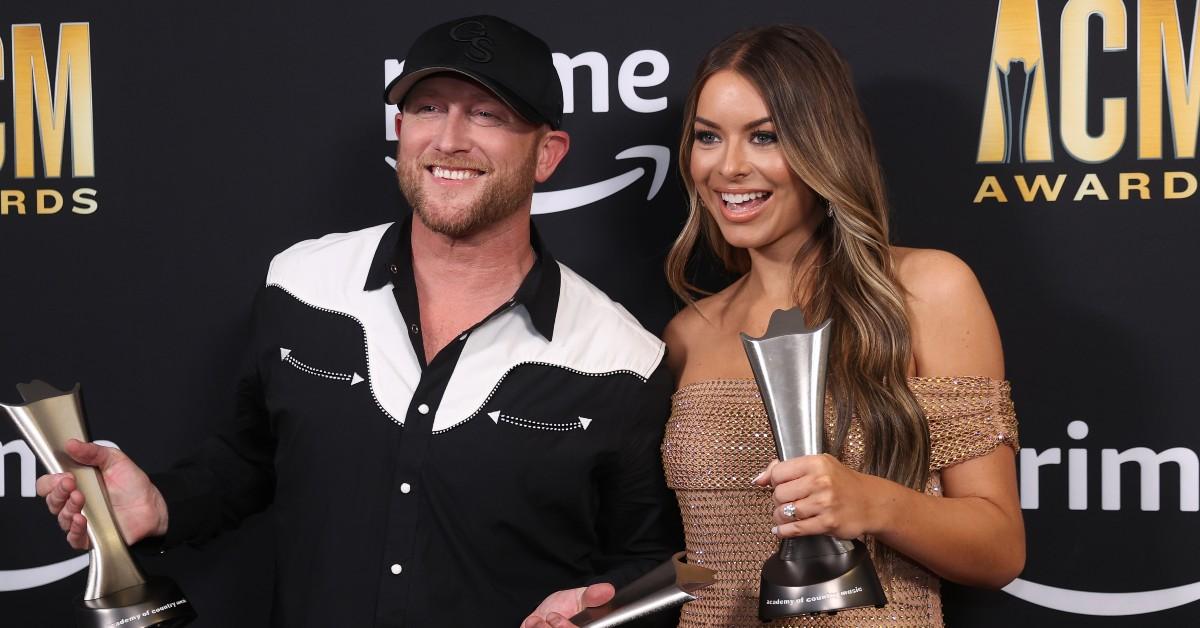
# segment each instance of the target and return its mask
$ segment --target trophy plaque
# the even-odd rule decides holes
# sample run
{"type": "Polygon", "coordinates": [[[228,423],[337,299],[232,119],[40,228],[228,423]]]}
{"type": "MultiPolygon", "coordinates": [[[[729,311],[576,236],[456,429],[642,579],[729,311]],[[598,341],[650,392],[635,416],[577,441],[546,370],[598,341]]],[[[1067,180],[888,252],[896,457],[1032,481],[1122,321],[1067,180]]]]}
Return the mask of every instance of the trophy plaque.
{"type": "Polygon", "coordinates": [[[581,628],[607,628],[620,625],[647,615],[697,599],[692,593],[710,586],[715,582],[715,572],[708,568],[684,562],[686,552],[677,552],[671,559],[619,590],[610,602],[600,606],[586,609],[572,617],[570,621],[581,628]]]}
{"type": "Polygon", "coordinates": [[[87,533],[91,543],[90,564],[85,592],[76,604],[76,624],[81,628],[136,628],[184,626],[196,617],[191,605],[174,581],[164,577],[145,578],[121,537],[99,469],[75,462],[65,451],[65,444],[72,438],[85,442],[89,441],[85,427],[79,384],[67,393],[44,382],[36,381],[16,386],[25,405],[0,405],[1,409],[11,418],[45,467],[52,473],[72,472],[78,489],[85,497],[83,513],[88,522],[87,533]]]}
{"type": "MultiPolygon", "coordinates": [[[[829,339],[829,320],[813,328],[807,327],[801,309],[774,311],[763,338],[752,338],[743,333],[741,338],[762,397],[780,461],[824,452],[824,419],[825,381],[829,339]]],[[[759,597],[759,617],[762,621],[869,606],[883,607],[886,599],[867,548],[861,540],[840,540],[824,534],[783,539],[778,550],[763,564],[759,597]]]]}

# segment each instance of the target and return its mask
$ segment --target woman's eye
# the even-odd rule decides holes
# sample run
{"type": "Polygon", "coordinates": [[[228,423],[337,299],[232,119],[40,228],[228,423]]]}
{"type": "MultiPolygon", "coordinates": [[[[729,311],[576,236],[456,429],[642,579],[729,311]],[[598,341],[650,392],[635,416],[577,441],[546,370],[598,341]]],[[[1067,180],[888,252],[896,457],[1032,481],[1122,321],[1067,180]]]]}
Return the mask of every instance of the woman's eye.
{"type": "Polygon", "coordinates": [[[755,144],[771,144],[776,142],[777,137],[773,132],[758,131],[751,134],[751,142],[755,144]]]}
{"type": "Polygon", "coordinates": [[[719,138],[713,132],[705,130],[697,130],[695,133],[695,141],[701,144],[712,144],[717,142],[719,138]]]}

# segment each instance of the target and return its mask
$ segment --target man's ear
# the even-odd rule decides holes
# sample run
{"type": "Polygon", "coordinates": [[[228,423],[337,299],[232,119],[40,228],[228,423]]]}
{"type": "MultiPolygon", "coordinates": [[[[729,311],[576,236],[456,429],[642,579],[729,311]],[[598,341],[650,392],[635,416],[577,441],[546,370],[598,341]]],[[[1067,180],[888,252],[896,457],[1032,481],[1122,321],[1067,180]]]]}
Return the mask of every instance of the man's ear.
{"type": "Polygon", "coordinates": [[[399,139],[402,122],[403,116],[403,112],[397,112],[394,119],[395,131],[397,137],[399,139]]]}
{"type": "Polygon", "coordinates": [[[557,130],[552,130],[545,133],[540,139],[538,145],[537,166],[535,172],[535,182],[542,183],[549,179],[568,152],[570,144],[570,137],[565,131],[557,130]]]}

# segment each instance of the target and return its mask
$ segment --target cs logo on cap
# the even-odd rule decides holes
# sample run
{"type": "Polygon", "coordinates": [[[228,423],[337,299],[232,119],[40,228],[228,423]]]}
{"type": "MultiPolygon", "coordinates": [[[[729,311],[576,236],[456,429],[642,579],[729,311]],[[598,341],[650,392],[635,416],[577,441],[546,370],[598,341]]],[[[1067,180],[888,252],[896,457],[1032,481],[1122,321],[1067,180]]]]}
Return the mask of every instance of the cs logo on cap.
{"type": "Polygon", "coordinates": [[[457,42],[471,44],[471,49],[466,53],[466,57],[478,63],[486,63],[494,59],[491,48],[495,45],[493,40],[487,36],[485,25],[478,20],[467,20],[457,24],[451,29],[450,34],[451,39],[457,42]]]}

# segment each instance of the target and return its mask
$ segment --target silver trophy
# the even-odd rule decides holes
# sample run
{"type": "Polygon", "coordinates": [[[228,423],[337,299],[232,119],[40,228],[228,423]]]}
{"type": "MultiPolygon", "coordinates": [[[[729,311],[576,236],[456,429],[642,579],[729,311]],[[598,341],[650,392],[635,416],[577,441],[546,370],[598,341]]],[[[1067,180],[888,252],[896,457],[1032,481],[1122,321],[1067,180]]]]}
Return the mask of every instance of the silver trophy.
{"type": "MultiPolygon", "coordinates": [[[[810,329],[806,324],[801,309],[774,311],[764,337],[752,338],[743,333],[741,337],[763,400],[780,461],[824,452],[824,402],[830,320],[810,329]]],[[[865,544],[859,540],[840,540],[824,534],[782,540],[778,551],[763,564],[759,598],[759,616],[762,621],[815,613],[829,613],[852,608],[869,606],[882,607],[886,599],[865,544]]]]}
{"type": "Polygon", "coordinates": [[[69,439],[88,441],[78,383],[70,392],[61,391],[44,382],[36,380],[30,383],[16,385],[25,405],[0,405],[1,409],[11,418],[45,467],[52,473],[71,472],[85,500],[83,513],[88,522],[87,533],[91,542],[89,570],[86,589],[76,605],[76,623],[81,628],[120,628],[175,627],[185,625],[195,617],[192,606],[175,583],[164,577],[146,578],[138,567],[121,536],[100,473],[96,468],[76,463],[64,450],[69,439]]]}
{"type": "Polygon", "coordinates": [[[692,594],[715,583],[715,572],[708,568],[684,562],[685,552],[678,552],[669,560],[618,591],[610,602],[602,606],[586,609],[572,617],[570,621],[581,628],[607,628],[620,625],[658,611],[682,604],[697,598],[692,594]]]}

